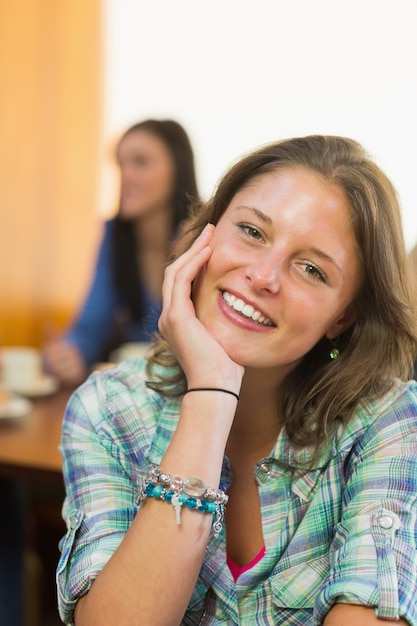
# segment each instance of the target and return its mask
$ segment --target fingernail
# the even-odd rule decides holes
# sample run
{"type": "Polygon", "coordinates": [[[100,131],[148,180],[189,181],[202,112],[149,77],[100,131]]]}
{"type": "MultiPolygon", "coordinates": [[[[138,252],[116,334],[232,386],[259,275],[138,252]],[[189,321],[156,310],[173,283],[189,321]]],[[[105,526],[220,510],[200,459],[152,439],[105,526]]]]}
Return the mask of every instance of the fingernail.
{"type": "Polygon", "coordinates": [[[202,236],[207,233],[211,225],[209,222],[203,229],[200,234],[200,236],[202,236]]]}

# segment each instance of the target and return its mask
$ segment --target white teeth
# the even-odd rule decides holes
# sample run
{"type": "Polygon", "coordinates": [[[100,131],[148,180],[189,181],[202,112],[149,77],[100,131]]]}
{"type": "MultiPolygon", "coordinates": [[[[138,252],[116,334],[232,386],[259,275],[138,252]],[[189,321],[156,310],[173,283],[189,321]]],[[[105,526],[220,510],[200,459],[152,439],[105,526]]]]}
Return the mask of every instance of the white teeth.
{"type": "Polygon", "coordinates": [[[252,305],[245,303],[242,299],[238,298],[226,291],[222,292],[223,298],[228,305],[232,308],[246,317],[261,324],[265,326],[274,326],[271,320],[263,315],[260,311],[255,309],[252,305]]]}
{"type": "Polygon", "coordinates": [[[236,299],[232,306],[233,306],[234,309],[239,312],[242,312],[243,308],[244,308],[245,304],[242,299],[236,299]]]}
{"type": "Polygon", "coordinates": [[[242,310],[243,315],[247,316],[248,317],[252,317],[253,314],[255,310],[253,306],[246,304],[242,310]]]}

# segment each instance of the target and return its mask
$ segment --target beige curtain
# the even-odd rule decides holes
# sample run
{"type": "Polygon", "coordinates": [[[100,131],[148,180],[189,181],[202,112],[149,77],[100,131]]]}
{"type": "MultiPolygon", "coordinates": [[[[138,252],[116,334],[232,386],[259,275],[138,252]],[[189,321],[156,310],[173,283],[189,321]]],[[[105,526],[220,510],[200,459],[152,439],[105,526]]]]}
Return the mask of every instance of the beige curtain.
{"type": "Polygon", "coordinates": [[[89,282],[100,229],[100,223],[97,211],[101,113],[101,0],[1,0],[0,5],[0,345],[41,345],[44,323],[51,322],[62,328],[78,307],[89,282]]]}

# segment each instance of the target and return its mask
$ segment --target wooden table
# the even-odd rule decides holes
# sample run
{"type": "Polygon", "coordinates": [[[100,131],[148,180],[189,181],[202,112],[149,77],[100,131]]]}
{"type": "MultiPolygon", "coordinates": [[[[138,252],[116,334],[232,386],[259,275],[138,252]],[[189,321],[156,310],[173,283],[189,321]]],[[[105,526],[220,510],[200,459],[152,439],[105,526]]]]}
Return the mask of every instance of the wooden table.
{"type": "Polygon", "coordinates": [[[39,398],[32,398],[33,408],[27,415],[13,420],[0,422],[0,475],[32,480],[37,478],[62,482],[62,476],[61,471],[62,461],[58,446],[60,441],[62,421],[66,404],[72,392],[68,389],[62,389],[52,395],[39,398]]]}
{"type": "MultiPolygon", "coordinates": [[[[22,604],[25,608],[25,626],[40,626],[44,624],[61,624],[57,614],[56,598],[55,571],[59,556],[58,543],[65,532],[65,525],[61,515],[61,509],[65,493],[62,472],[62,461],[58,447],[61,436],[62,420],[67,402],[72,392],[72,389],[62,389],[51,395],[29,399],[34,407],[27,415],[11,420],[0,419],[0,477],[21,488],[24,495],[24,538],[25,546],[24,593],[21,599],[22,604]]],[[[13,518],[17,516],[17,511],[11,511],[13,518]]]]}

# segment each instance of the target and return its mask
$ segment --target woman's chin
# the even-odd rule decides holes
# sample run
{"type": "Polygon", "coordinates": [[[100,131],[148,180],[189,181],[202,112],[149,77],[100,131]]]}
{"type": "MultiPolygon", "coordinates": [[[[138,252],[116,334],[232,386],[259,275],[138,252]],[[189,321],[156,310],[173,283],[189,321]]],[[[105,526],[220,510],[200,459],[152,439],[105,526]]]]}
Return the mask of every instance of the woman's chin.
{"type": "Polygon", "coordinates": [[[225,339],[224,341],[219,340],[219,342],[222,346],[225,351],[232,360],[239,365],[246,367],[259,367],[259,351],[256,352],[249,350],[247,346],[237,345],[235,343],[231,343],[230,340],[225,339]]]}

